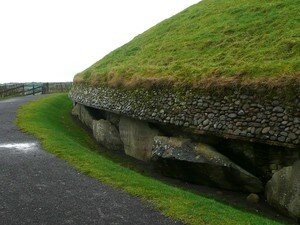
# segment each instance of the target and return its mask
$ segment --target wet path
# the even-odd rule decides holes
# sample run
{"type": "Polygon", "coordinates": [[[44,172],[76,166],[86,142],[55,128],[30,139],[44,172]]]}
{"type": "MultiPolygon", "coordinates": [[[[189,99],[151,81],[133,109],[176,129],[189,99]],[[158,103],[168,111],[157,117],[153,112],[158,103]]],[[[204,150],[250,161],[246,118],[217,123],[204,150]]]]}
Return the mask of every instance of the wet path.
{"type": "Polygon", "coordinates": [[[180,224],[180,223],[167,218],[162,215],[151,207],[143,203],[137,198],[132,197],[121,191],[114,189],[86,176],[79,173],[72,168],[65,162],[46,152],[41,149],[36,139],[19,131],[14,122],[16,116],[16,112],[19,106],[37,97],[32,96],[24,97],[0,101],[0,225],[50,225],[71,224],[78,225],[85,224],[89,225],[98,224],[118,224],[122,225],[129,224],[139,225],[146,224],[155,225],[162,224],[180,224]]]}

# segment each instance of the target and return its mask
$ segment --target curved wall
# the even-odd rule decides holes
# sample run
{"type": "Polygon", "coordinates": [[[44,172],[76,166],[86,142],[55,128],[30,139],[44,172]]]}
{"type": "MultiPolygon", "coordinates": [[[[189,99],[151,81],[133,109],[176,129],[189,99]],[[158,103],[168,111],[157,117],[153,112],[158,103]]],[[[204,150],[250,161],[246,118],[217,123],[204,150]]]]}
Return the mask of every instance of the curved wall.
{"type": "Polygon", "coordinates": [[[152,90],[138,89],[132,90],[103,87],[95,88],[78,84],[74,85],[69,95],[72,100],[87,106],[124,115],[142,120],[178,126],[195,133],[218,136],[228,138],[252,141],[299,149],[300,145],[300,101],[298,95],[288,101],[281,100],[277,97],[265,98],[260,95],[246,93],[234,92],[222,96],[205,93],[201,93],[194,90],[174,90],[158,89],[152,90]]]}

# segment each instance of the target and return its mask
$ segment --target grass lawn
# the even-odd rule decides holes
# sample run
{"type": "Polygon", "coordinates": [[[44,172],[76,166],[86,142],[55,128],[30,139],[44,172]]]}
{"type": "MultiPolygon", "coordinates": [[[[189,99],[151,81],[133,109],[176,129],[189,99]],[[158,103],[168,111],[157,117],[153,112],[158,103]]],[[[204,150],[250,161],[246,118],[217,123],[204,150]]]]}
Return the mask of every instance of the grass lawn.
{"type": "Polygon", "coordinates": [[[189,224],[202,225],[239,225],[244,224],[269,225],[282,224],[258,214],[233,207],[209,198],[177,188],[154,179],[140,174],[111,161],[102,155],[96,152],[97,146],[93,139],[80,127],[73,122],[70,112],[72,105],[66,94],[55,94],[29,103],[21,107],[18,112],[17,123],[22,130],[36,136],[41,142],[43,148],[60,158],[65,160],[79,171],[114,187],[122,189],[130,194],[141,198],[155,207],[166,215],[178,220],[181,220],[189,224]]]}
{"type": "Polygon", "coordinates": [[[162,22],[139,35],[123,46],[113,51],[90,67],[76,76],[74,81],[97,85],[127,86],[148,85],[152,83],[176,82],[180,84],[205,84],[211,80],[222,83],[229,80],[251,82],[269,79],[274,82],[283,77],[282,82],[291,77],[299,78],[300,64],[300,29],[299,25],[300,15],[300,0],[203,0],[172,17],[162,22]]]}

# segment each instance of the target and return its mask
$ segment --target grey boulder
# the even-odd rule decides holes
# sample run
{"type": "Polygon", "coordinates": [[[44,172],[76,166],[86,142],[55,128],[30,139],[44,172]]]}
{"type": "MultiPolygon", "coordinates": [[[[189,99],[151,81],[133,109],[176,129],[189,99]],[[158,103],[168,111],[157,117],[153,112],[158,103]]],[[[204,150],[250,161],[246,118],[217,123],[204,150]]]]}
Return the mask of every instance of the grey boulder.
{"type": "Polygon", "coordinates": [[[88,127],[92,129],[93,125],[93,122],[94,118],[89,110],[86,106],[80,104],[76,104],[72,111],[72,114],[75,115],[77,114],[79,119],[88,127]]]}
{"type": "Polygon", "coordinates": [[[81,108],[80,104],[76,104],[73,108],[71,112],[71,113],[73,116],[77,116],[77,118],[80,114],[80,106],[81,108]]]}
{"type": "Polygon", "coordinates": [[[296,161],[292,166],[285,167],[278,171],[274,173],[271,179],[266,186],[266,195],[268,203],[276,208],[285,214],[295,218],[300,219],[300,161],[296,161]]]}
{"type": "Polygon", "coordinates": [[[92,115],[88,109],[84,106],[82,106],[80,112],[80,118],[83,123],[87,126],[92,129],[93,125],[93,121],[94,119],[92,115]]]}
{"type": "Polygon", "coordinates": [[[123,148],[123,144],[120,138],[119,132],[118,131],[116,127],[108,121],[106,120],[101,119],[99,120],[93,120],[93,135],[97,142],[104,146],[105,148],[113,150],[122,150],[123,148]]]}
{"type": "Polygon", "coordinates": [[[262,182],[257,178],[234,163],[225,156],[217,152],[213,147],[200,143],[192,143],[190,139],[175,138],[171,138],[160,136],[156,136],[154,140],[152,156],[152,160],[155,167],[162,173],[167,176],[187,181],[192,183],[201,184],[218,187],[230,190],[258,193],[262,191],[262,182]]]}
{"type": "Polygon", "coordinates": [[[124,144],[124,149],[126,154],[140,160],[146,161],[151,158],[152,148],[154,137],[158,135],[159,131],[150,127],[148,123],[133,119],[125,117],[121,117],[119,124],[119,130],[121,139],[124,144]]]}

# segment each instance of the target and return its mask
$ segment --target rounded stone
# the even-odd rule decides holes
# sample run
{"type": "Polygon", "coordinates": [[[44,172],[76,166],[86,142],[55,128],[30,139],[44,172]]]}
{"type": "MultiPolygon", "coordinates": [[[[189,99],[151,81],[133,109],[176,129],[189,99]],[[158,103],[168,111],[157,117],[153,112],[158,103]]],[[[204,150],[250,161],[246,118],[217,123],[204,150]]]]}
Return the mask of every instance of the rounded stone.
{"type": "Polygon", "coordinates": [[[238,129],[234,131],[234,135],[240,135],[242,131],[238,129]]]}
{"type": "Polygon", "coordinates": [[[243,116],[241,115],[245,115],[245,112],[242,110],[241,109],[238,113],[238,115],[243,116]]]}
{"type": "Polygon", "coordinates": [[[204,127],[205,126],[209,124],[210,121],[207,119],[204,121],[203,122],[204,127]]]}
{"type": "Polygon", "coordinates": [[[236,126],[238,126],[238,127],[242,125],[242,122],[236,122],[236,126]]]}
{"type": "Polygon", "coordinates": [[[281,136],[280,137],[279,136],[277,140],[281,142],[283,142],[287,139],[285,137],[281,136]]]}
{"type": "Polygon", "coordinates": [[[228,117],[232,118],[236,118],[238,116],[234,113],[230,113],[229,115],[228,113],[228,117]]]}
{"type": "Polygon", "coordinates": [[[298,137],[293,133],[289,133],[288,138],[292,140],[296,139],[298,137]]]}
{"type": "Polygon", "coordinates": [[[294,117],[294,123],[296,124],[300,123],[300,118],[296,117],[295,119],[294,117]]]}
{"type": "Polygon", "coordinates": [[[266,134],[270,131],[270,127],[266,127],[262,129],[262,134],[266,134]]]}
{"type": "Polygon", "coordinates": [[[203,106],[205,108],[209,107],[208,106],[208,104],[207,103],[203,103],[202,107],[203,106]]]}
{"type": "Polygon", "coordinates": [[[209,115],[208,113],[208,118],[213,118],[214,116],[213,112],[212,114],[211,112],[209,115]]]}
{"type": "Polygon", "coordinates": [[[247,196],[247,201],[253,204],[257,204],[259,202],[260,198],[257,194],[252,193],[247,196]]]}
{"type": "Polygon", "coordinates": [[[240,104],[240,100],[238,100],[234,102],[236,103],[234,104],[239,105],[240,104]]]}
{"type": "Polygon", "coordinates": [[[249,109],[249,106],[250,108],[249,104],[245,104],[244,106],[243,104],[243,108],[242,106],[243,110],[245,110],[249,109]]]}
{"type": "Polygon", "coordinates": [[[284,110],[282,107],[278,106],[277,106],[273,108],[273,112],[277,112],[281,113],[285,111],[284,110]]]}
{"type": "Polygon", "coordinates": [[[225,115],[223,115],[218,118],[222,121],[224,121],[226,119],[225,115]]]}
{"type": "Polygon", "coordinates": [[[194,120],[193,123],[196,127],[198,124],[198,120],[194,120]]]}

